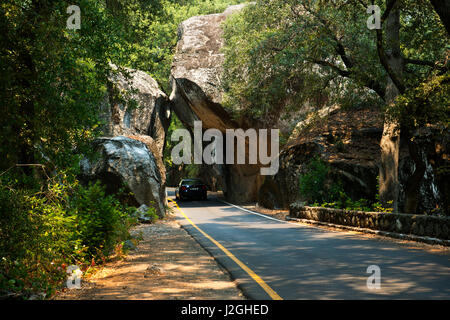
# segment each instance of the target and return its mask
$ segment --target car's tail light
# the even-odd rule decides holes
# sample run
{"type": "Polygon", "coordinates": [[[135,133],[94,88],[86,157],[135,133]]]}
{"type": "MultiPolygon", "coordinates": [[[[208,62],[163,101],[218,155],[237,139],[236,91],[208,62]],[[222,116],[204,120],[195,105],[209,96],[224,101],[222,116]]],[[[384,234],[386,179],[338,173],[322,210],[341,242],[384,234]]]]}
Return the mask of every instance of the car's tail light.
{"type": "Polygon", "coordinates": [[[186,191],[188,189],[184,186],[183,186],[179,189],[182,191],[186,191]]]}
{"type": "Polygon", "coordinates": [[[206,190],[207,189],[205,185],[203,185],[201,186],[202,190],[206,190]]]}

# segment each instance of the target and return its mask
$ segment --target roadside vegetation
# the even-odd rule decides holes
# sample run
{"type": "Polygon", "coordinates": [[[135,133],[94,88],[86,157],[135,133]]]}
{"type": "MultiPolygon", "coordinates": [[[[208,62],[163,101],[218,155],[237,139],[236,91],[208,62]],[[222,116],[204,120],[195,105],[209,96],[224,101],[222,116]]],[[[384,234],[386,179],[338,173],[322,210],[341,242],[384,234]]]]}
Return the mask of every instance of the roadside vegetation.
{"type": "Polygon", "coordinates": [[[305,173],[300,176],[299,181],[299,190],[300,196],[304,199],[306,204],[310,206],[318,206],[330,208],[361,211],[374,212],[383,212],[388,213],[392,212],[392,208],[384,207],[379,201],[379,194],[374,195],[375,200],[361,198],[357,200],[352,200],[350,196],[344,190],[342,181],[333,179],[332,170],[328,164],[317,156],[306,165],[305,173]]]}
{"type": "MultiPolygon", "coordinates": [[[[64,285],[67,276],[66,269],[69,265],[78,265],[85,273],[122,249],[124,242],[129,239],[129,229],[138,221],[132,217],[136,209],[119,202],[120,195],[109,195],[99,183],[84,186],[77,180],[81,155],[91,156],[90,142],[102,133],[98,107],[107,93],[108,77],[114,72],[113,65],[143,70],[155,78],[165,91],[169,90],[169,72],[176,43],[178,23],[194,15],[218,12],[239,1],[225,0],[214,1],[204,0],[80,0],[75,3],[81,8],[81,28],[77,30],[66,29],[67,9],[73,2],[42,0],[7,0],[0,3],[0,97],[2,112],[0,119],[0,264],[0,296],[26,298],[38,294],[38,298],[47,298],[64,285]]],[[[154,208],[150,208],[146,215],[156,221],[154,208]]]]}
{"type": "Polygon", "coordinates": [[[37,293],[39,298],[50,297],[57,288],[61,288],[68,275],[66,271],[68,266],[76,265],[85,273],[90,271],[93,267],[106,261],[129,237],[128,229],[137,222],[130,214],[135,210],[121,204],[114,196],[105,194],[104,187],[97,183],[86,187],[63,173],[59,173],[46,181],[47,184],[23,185],[23,176],[10,174],[2,176],[0,182],[0,271],[0,288],[3,294],[12,297],[16,295],[27,298],[37,293]]]}
{"type": "MultiPolygon", "coordinates": [[[[448,77],[449,73],[449,19],[446,1],[422,0],[401,0],[373,1],[348,0],[328,1],[324,0],[280,1],[259,0],[227,20],[224,26],[226,44],[224,50],[226,58],[224,66],[223,83],[225,107],[239,118],[246,117],[269,126],[278,122],[281,117],[291,117],[306,107],[315,110],[336,105],[349,110],[363,106],[377,108],[382,113],[384,120],[383,134],[380,142],[381,160],[379,179],[379,200],[384,207],[390,207],[396,212],[415,213],[418,207],[418,196],[425,172],[426,163],[422,154],[424,149],[419,143],[421,130],[431,130],[435,136],[429,145],[448,135],[450,114],[448,77]],[[404,208],[400,208],[398,171],[399,165],[400,135],[402,144],[407,147],[415,168],[406,184],[404,208]],[[366,12],[370,4],[377,5],[380,10],[380,25],[378,29],[366,27],[370,15],[366,12]]],[[[347,207],[346,201],[337,188],[331,188],[329,198],[321,200],[321,193],[314,196],[321,202],[341,202],[340,207],[347,207]]],[[[444,164],[435,164],[434,171],[439,179],[448,179],[448,167],[444,164]]]]}

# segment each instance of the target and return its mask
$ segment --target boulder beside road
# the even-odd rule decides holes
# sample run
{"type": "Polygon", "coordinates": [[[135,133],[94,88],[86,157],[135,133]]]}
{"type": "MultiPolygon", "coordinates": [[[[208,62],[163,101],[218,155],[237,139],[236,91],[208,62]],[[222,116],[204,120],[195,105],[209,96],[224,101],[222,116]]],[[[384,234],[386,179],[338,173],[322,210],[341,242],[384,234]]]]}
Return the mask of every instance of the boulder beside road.
{"type": "Polygon", "coordinates": [[[91,181],[100,180],[106,187],[108,193],[117,193],[120,188],[125,187],[127,191],[132,193],[130,201],[135,205],[144,205],[156,207],[156,212],[160,217],[164,217],[165,213],[165,190],[155,157],[153,154],[143,142],[122,136],[112,138],[99,138],[94,141],[93,146],[99,157],[93,160],[85,159],[81,162],[81,167],[83,180],[91,181]]]}

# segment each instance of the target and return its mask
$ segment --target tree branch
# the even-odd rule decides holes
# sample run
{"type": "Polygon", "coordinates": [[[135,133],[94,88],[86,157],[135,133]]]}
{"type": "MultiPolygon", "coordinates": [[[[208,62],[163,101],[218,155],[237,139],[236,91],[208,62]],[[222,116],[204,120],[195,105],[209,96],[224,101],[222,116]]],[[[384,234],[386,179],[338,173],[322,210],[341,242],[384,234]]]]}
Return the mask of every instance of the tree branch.
{"type": "MultiPolygon", "coordinates": [[[[344,77],[352,79],[354,78],[354,73],[351,72],[353,71],[344,70],[335,65],[328,61],[318,60],[316,59],[312,61],[312,62],[317,64],[323,66],[329,67],[341,76],[344,77]]],[[[364,86],[376,92],[383,101],[385,100],[385,89],[381,84],[374,80],[369,78],[367,78],[364,82],[364,86]]]]}
{"type": "Polygon", "coordinates": [[[318,20],[327,31],[329,36],[335,41],[336,45],[335,50],[336,48],[336,51],[341,57],[347,69],[351,69],[353,67],[353,63],[346,53],[345,47],[342,44],[336,36],[334,32],[330,29],[329,25],[331,25],[331,23],[319,15],[317,14],[304,4],[305,10],[318,20]]]}
{"type": "Polygon", "coordinates": [[[429,61],[414,59],[404,58],[405,65],[406,64],[412,64],[416,65],[427,66],[441,70],[447,70],[446,66],[440,65],[431,61],[429,61]]]}
{"type": "MultiPolygon", "coordinates": [[[[331,63],[327,61],[319,60],[314,60],[313,62],[323,66],[327,66],[331,68],[335,71],[340,75],[344,77],[350,78],[354,78],[354,72],[351,70],[354,66],[352,59],[347,55],[346,50],[342,43],[339,40],[334,33],[329,27],[330,23],[322,17],[318,15],[310,8],[304,4],[305,10],[319,21],[327,31],[330,37],[334,40],[336,44],[335,48],[337,53],[341,58],[347,70],[344,70],[331,63]]],[[[378,82],[373,79],[368,78],[362,81],[366,87],[375,91],[379,95],[382,100],[385,100],[385,88],[378,82]]],[[[292,9],[295,14],[299,17],[299,13],[292,9]]]]}
{"type": "Polygon", "coordinates": [[[324,66],[330,67],[340,75],[344,77],[349,77],[351,76],[351,72],[346,70],[343,70],[338,67],[330,62],[321,60],[313,60],[314,63],[324,66]]]}
{"type": "Polygon", "coordinates": [[[386,5],[386,9],[381,18],[381,25],[382,25],[389,15],[395,5],[397,1],[398,0],[389,0],[386,5]]]}
{"type": "Polygon", "coordinates": [[[376,31],[377,35],[377,50],[380,61],[384,68],[395,85],[399,91],[399,92],[403,94],[405,90],[405,88],[401,80],[399,79],[389,63],[383,47],[382,33],[381,29],[377,29],[376,31]]]}
{"type": "Polygon", "coordinates": [[[415,59],[404,58],[405,65],[406,64],[411,64],[427,66],[434,67],[436,66],[433,62],[429,61],[427,61],[415,59]]]}

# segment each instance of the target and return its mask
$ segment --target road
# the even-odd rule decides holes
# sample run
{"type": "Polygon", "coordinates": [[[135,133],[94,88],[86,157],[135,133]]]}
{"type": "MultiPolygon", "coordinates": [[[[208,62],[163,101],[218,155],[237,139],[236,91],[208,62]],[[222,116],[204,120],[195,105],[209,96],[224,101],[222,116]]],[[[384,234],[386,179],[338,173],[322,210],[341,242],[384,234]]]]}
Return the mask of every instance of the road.
{"type": "MultiPolygon", "coordinates": [[[[186,230],[227,269],[248,297],[252,299],[378,299],[450,299],[450,255],[441,251],[434,253],[421,247],[379,237],[367,237],[363,235],[337,231],[276,220],[240,209],[210,197],[207,201],[178,201],[179,208],[175,209],[177,218],[186,230]],[[367,268],[373,264],[379,267],[381,288],[369,288],[367,284],[368,277],[373,277],[373,273],[367,273],[367,268]]],[[[174,199],[173,191],[168,191],[169,198],[174,199]]]]}

